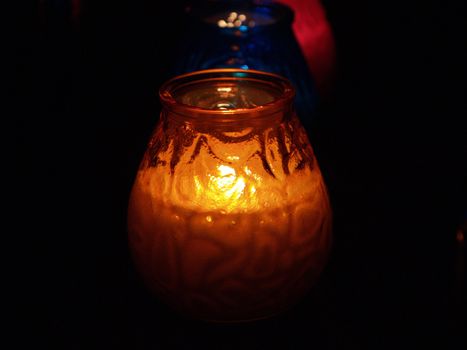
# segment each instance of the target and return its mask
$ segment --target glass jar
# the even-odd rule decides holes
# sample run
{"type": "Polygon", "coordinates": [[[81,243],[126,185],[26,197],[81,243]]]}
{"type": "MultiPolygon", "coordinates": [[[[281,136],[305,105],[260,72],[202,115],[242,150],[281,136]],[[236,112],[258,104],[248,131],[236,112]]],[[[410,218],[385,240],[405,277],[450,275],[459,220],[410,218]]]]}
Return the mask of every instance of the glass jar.
{"type": "Polygon", "coordinates": [[[159,91],[163,107],[160,117],[138,170],[130,197],[128,217],[129,242],[136,266],[146,283],[157,295],[183,314],[200,319],[224,322],[253,320],[270,316],[289,308],[315,284],[327,260],[331,244],[331,210],[325,185],[317,162],[306,134],[294,111],[294,90],[289,81],[277,75],[258,71],[235,69],[215,69],[195,72],[176,77],[163,85],[159,91]]]}
{"type": "Polygon", "coordinates": [[[177,75],[198,70],[217,68],[235,68],[259,70],[279,74],[290,80],[296,90],[296,101],[295,106],[298,114],[307,131],[311,130],[316,113],[318,100],[318,96],[314,80],[292,28],[294,13],[288,6],[282,4],[269,2],[259,3],[252,1],[197,1],[188,7],[184,24],[184,29],[173,57],[177,57],[173,62],[172,75],[177,75]]]}

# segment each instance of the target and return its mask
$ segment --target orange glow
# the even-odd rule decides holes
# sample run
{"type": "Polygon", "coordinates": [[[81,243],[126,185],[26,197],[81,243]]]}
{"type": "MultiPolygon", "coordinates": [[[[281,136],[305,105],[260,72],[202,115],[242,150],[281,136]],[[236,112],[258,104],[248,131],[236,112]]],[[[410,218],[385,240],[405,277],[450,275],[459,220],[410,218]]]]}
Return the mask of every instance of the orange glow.
{"type": "Polygon", "coordinates": [[[226,19],[221,18],[217,22],[218,27],[223,28],[232,28],[236,27],[237,28],[243,25],[246,25],[250,27],[255,27],[255,23],[252,19],[247,22],[248,16],[242,13],[232,12],[230,12],[226,19]]]}
{"type": "Polygon", "coordinates": [[[198,318],[221,321],[236,321],[266,317],[288,308],[315,283],[327,259],[331,236],[331,211],[323,180],[305,132],[290,107],[293,96],[288,82],[275,75],[253,71],[231,70],[210,70],[178,77],[160,90],[164,106],[160,123],[154,133],[135,180],[130,201],[128,221],[130,244],[137,265],[149,287],[176,309],[198,318]],[[230,78],[239,72],[252,78],[236,78],[238,83],[230,78]],[[217,100],[226,101],[229,109],[220,108],[217,100]],[[201,78],[210,75],[210,85],[206,86],[201,78]],[[184,88],[177,97],[177,86],[184,88]],[[258,105],[263,100],[272,102],[258,105]]]}
{"type": "Polygon", "coordinates": [[[456,235],[456,239],[458,243],[462,245],[464,242],[464,232],[462,230],[458,230],[456,235]]]}

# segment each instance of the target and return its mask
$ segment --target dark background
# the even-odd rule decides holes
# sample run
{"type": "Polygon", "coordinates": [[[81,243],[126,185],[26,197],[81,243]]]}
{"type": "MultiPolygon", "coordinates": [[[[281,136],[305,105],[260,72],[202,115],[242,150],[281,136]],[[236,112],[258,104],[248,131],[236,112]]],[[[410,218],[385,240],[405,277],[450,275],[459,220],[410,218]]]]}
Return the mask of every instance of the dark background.
{"type": "Polygon", "coordinates": [[[11,267],[15,297],[15,313],[22,331],[15,341],[68,349],[87,349],[99,346],[105,349],[253,349],[416,348],[432,345],[445,349],[465,348],[465,308],[462,247],[455,235],[467,210],[467,133],[462,120],[466,118],[465,35],[466,9],[463,1],[372,1],[364,2],[323,0],[336,40],[338,65],[334,89],[318,110],[319,122],[310,137],[329,188],[335,216],[335,242],[332,258],[318,286],[297,307],[273,319],[242,325],[215,325],[187,320],[167,309],[146,291],[131,265],[126,238],[126,207],[132,181],[160,109],[156,91],[165,78],[182,27],[182,1],[82,1],[81,15],[72,19],[69,0],[29,2],[22,7],[15,47],[16,137],[15,152],[17,177],[15,231],[16,242],[11,267]]]}

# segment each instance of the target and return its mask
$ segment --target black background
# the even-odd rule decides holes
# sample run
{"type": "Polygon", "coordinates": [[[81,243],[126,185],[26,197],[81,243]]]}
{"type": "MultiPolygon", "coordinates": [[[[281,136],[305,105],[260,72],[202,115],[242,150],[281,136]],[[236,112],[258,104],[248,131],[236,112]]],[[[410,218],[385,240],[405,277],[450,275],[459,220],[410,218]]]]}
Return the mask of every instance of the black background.
{"type": "Polygon", "coordinates": [[[447,350],[465,347],[465,312],[460,244],[456,240],[456,230],[467,208],[467,132],[462,122],[467,116],[465,82],[465,6],[462,1],[323,1],[336,39],[338,64],[337,77],[332,92],[318,110],[319,123],[309,135],[329,189],[335,216],[335,244],[331,260],[319,284],[305,300],[288,312],[267,321],[235,325],[216,325],[188,320],[170,311],[147,292],[132,267],[126,240],[126,206],[134,175],[159,112],[156,90],[167,77],[166,68],[174,58],[170,54],[183,27],[181,1],[84,1],[79,23],[74,23],[66,10],[67,1],[33,2],[21,9],[20,31],[15,43],[16,131],[15,168],[17,172],[15,232],[16,242],[10,269],[14,278],[15,310],[23,333],[16,340],[65,349],[88,349],[97,346],[106,349],[251,349],[418,348],[432,344],[447,350]]]}

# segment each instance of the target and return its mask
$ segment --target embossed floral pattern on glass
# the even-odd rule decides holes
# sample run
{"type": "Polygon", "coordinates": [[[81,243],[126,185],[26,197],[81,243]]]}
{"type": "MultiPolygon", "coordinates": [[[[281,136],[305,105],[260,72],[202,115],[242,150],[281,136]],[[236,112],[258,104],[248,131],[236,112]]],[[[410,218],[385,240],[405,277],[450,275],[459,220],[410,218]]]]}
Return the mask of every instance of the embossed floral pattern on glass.
{"type": "Polygon", "coordinates": [[[331,242],[331,211],[325,186],[308,138],[293,110],[293,90],[286,79],[262,72],[225,69],[195,72],[171,80],[161,88],[161,97],[164,107],[137,174],[130,199],[128,224],[131,249],[138,269],[151,289],[173,307],[193,317],[216,321],[241,321],[267,317],[288,308],[307,292],[316,281],[326,262],[331,242]]]}

